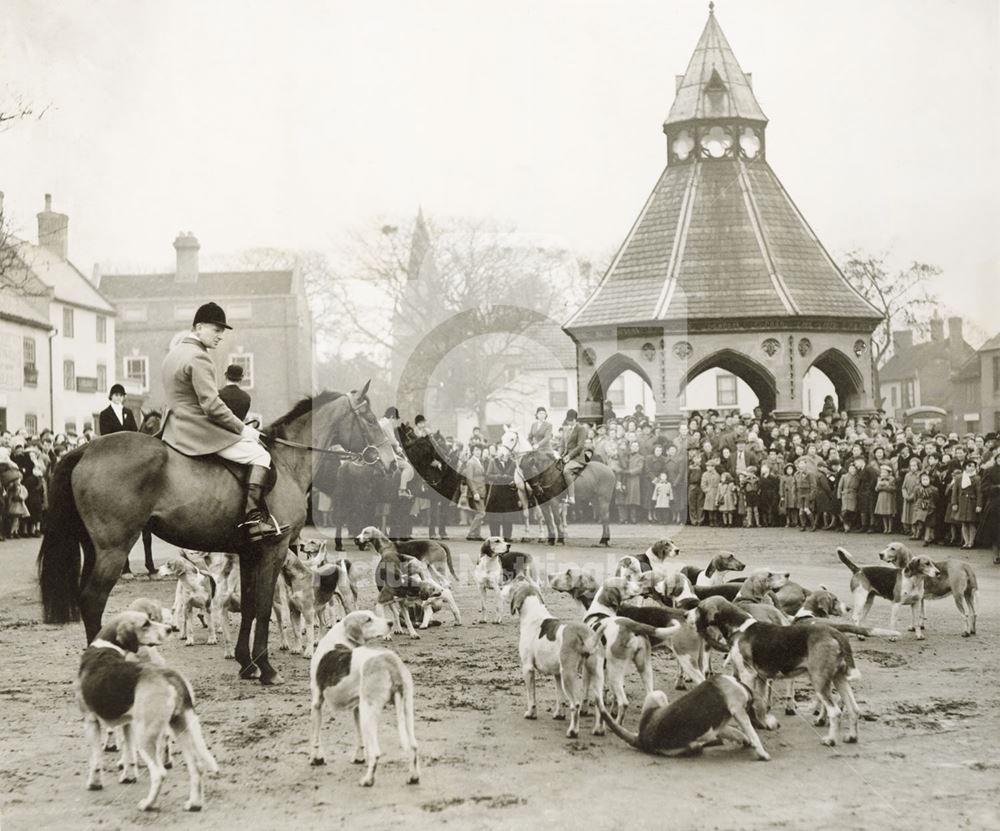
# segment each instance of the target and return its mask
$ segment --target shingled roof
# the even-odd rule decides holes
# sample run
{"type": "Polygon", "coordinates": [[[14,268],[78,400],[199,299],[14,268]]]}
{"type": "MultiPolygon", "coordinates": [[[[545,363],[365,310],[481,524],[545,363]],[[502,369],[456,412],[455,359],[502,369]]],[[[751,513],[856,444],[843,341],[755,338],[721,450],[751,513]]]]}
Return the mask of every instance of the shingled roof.
{"type": "MultiPolygon", "coordinates": [[[[852,287],[826,251],[761,153],[755,157],[702,158],[696,155],[691,161],[670,164],[663,173],[597,289],[565,326],[570,331],[590,326],[641,324],[721,318],[814,318],[859,319],[875,323],[883,316],[852,287]]],[[[721,117],[766,120],[714,16],[710,15],[666,123],[721,117]]]]}
{"type": "Polygon", "coordinates": [[[750,78],[742,70],[712,11],[710,15],[683,77],[677,87],[675,99],[664,124],[668,125],[699,119],[724,119],[739,118],[767,123],[767,119],[753,93],[750,78]]]}

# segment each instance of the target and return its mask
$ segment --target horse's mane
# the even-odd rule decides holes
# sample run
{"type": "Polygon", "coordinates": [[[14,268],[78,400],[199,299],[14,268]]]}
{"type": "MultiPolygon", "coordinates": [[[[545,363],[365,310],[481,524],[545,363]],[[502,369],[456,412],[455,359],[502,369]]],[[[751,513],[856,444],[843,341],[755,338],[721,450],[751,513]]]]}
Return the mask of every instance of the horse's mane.
{"type": "Polygon", "coordinates": [[[333,391],[323,391],[313,396],[307,396],[298,401],[288,412],[273,422],[263,431],[264,435],[270,438],[277,437],[285,438],[285,428],[292,422],[321,406],[329,402],[343,397],[345,393],[333,391]]]}

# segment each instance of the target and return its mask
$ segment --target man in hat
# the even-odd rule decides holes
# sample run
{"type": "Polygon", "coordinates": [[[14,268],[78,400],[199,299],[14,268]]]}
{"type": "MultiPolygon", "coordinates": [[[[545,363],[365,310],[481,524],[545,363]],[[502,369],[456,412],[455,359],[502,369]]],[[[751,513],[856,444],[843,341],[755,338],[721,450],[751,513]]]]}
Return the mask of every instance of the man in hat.
{"type": "Polygon", "coordinates": [[[243,367],[238,364],[231,364],[226,369],[224,375],[228,383],[219,390],[219,396],[239,420],[244,421],[251,406],[251,396],[240,386],[244,373],[243,367]]]}
{"type": "Polygon", "coordinates": [[[570,408],[566,414],[564,422],[562,452],[561,457],[564,463],[564,476],[568,485],[568,501],[571,505],[575,502],[574,493],[574,482],[576,477],[585,464],[584,454],[586,441],[589,436],[589,430],[585,425],[578,422],[578,414],[576,410],[570,408]]]}
{"type": "Polygon", "coordinates": [[[237,526],[245,528],[252,542],[281,533],[262,506],[264,486],[268,478],[271,460],[269,452],[260,442],[260,433],[254,428],[243,423],[220,397],[214,363],[208,352],[218,346],[229,326],[223,309],[210,301],[197,309],[190,333],[179,341],[163,360],[162,371],[166,409],[163,440],[177,451],[190,456],[214,454],[231,461],[250,466],[248,477],[244,520],[237,526]]]}
{"type": "Polygon", "coordinates": [[[138,428],[132,412],[124,408],[126,393],[124,386],[116,382],[111,388],[109,394],[109,406],[100,412],[98,420],[99,434],[103,436],[122,431],[138,432],[138,428]]]}

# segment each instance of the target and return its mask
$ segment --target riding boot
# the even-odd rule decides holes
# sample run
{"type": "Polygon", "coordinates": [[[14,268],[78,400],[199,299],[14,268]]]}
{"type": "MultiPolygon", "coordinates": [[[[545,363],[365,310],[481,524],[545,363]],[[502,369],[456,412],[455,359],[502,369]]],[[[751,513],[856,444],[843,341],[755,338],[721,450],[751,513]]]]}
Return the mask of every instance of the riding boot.
{"type": "Polygon", "coordinates": [[[269,468],[261,465],[252,465],[248,477],[245,513],[243,521],[237,527],[245,528],[251,541],[255,542],[269,536],[275,536],[280,533],[263,507],[263,487],[269,475],[269,468]]]}

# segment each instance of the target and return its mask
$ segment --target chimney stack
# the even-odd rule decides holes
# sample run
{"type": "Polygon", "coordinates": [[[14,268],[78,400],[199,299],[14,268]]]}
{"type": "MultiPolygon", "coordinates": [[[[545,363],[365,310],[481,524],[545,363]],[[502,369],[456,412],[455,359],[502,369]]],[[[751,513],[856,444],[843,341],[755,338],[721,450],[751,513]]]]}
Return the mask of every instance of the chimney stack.
{"type": "Polygon", "coordinates": [[[199,253],[200,245],[196,237],[190,232],[180,232],[173,244],[176,251],[176,271],[175,278],[176,282],[192,283],[197,282],[199,274],[199,253]]]}
{"type": "Polygon", "coordinates": [[[963,319],[959,316],[953,316],[948,318],[948,336],[949,348],[952,364],[956,366],[960,363],[965,355],[963,333],[963,319]]]}
{"type": "Polygon", "coordinates": [[[892,338],[893,348],[896,353],[910,349],[913,344],[913,332],[909,329],[905,329],[892,332],[892,338]]]}
{"type": "Polygon", "coordinates": [[[68,215],[52,212],[52,194],[45,194],[45,206],[44,211],[37,214],[38,228],[38,244],[64,260],[68,258],[68,215]]]}
{"type": "Polygon", "coordinates": [[[941,318],[935,317],[930,320],[931,341],[939,342],[944,340],[944,322],[941,318]]]}

